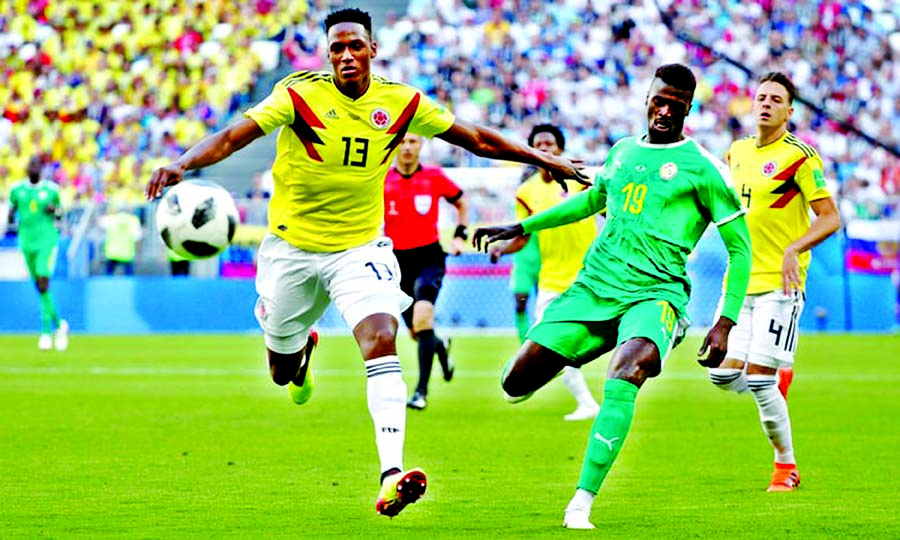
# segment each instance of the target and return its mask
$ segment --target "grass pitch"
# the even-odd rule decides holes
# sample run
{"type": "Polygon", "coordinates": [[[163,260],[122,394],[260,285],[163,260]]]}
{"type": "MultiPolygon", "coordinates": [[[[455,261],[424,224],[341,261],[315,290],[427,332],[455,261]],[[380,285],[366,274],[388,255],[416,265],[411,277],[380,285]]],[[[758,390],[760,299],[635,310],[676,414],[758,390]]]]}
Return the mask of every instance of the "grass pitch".
{"type": "MultiPolygon", "coordinates": [[[[568,423],[561,419],[575,404],[557,380],[527,402],[513,407],[503,401],[497,383],[502,364],[518,347],[513,337],[459,337],[453,343],[458,377],[447,384],[434,373],[428,409],[409,412],[405,464],[425,468],[431,482],[424,498],[392,520],[374,514],[379,472],[372,428],[366,407],[364,369],[354,342],[346,337],[324,337],[313,361],[318,384],[311,402],[298,408],[267,378],[261,338],[252,336],[75,337],[67,353],[38,353],[35,337],[0,337],[0,537],[5,538],[506,538],[900,538],[900,428],[900,336],[801,336],[790,406],[803,486],[792,494],[765,493],[773,459],[749,395],[736,396],[714,389],[693,359],[699,340],[690,340],[677,349],[660,376],[641,391],[632,432],[593,509],[596,532],[562,530],[562,515],[579,473],[590,422],[568,423]]],[[[401,354],[408,386],[412,387],[416,373],[414,346],[403,337],[401,354]]],[[[586,367],[589,383],[599,398],[607,357],[586,367]]]]}

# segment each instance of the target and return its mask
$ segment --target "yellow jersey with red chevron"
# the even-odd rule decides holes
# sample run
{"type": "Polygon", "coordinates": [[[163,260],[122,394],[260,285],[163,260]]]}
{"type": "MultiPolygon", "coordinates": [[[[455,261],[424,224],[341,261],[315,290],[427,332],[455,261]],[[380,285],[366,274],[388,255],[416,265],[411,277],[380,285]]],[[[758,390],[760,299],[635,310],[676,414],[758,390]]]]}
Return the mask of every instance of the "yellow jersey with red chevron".
{"type": "MultiPolygon", "coordinates": [[[[562,226],[542,230],[537,233],[540,256],[540,270],[538,278],[538,289],[561,293],[566,291],[575,280],[583,266],[584,257],[597,235],[596,219],[592,216],[582,220],[562,226]]],[[[530,216],[544,211],[564,201],[570,196],[588,188],[572,180],[566,180],[567,192],[555,181],[546,182],[540,170],[520,185],[516,192],[516,219],[521,221],[530,216]]]]}
{"type": "MultiPolygon", "coordinates": [[[[733,142],[727,156],[735,188],[748,208],[746,216],[752,242],[752,269],[747,294],[771,292],[782,288],[782,265],[784,251],[788,245],[807,232],[810,226],[810,201],[832,197],[826,185],[822,161],[817,151],[788,131],[779,139],[762,147],[757,147],[755,135],[733,142]]],[[[799,255],[801,287],[805,286],[806,275],[812,254],[807,251],[799,255]]]]}
{"type": "Polygon", "coordinates": [[[279,128],[276,157],[273,167],[274,189],[268,213],[270,231],[300,249],[316,252],[337,252],[362,245],[380,236],[383,222],[384,180],[394,152],[407,132],[430,138],[449,129],[455,121],[454,115],[411,86],[372,76],[370,86],[364,95],[354,100],[341,93],[335,86],[331,72],[300,71],[292,74],[277,83],[268,97],[244,113],[267,134],[279,128]]]}

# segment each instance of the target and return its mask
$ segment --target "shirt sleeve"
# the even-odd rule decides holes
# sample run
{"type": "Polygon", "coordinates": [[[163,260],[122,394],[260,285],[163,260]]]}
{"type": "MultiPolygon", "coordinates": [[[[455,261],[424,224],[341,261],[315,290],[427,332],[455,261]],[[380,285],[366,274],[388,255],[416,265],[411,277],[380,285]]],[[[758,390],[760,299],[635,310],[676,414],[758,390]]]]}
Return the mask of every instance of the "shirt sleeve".
{"type": "Polygon", "coordinates": [[[594,185],[591,189],[584,191],[549,209],[534,215],[521,222],[525,234],[545,229],[561,226],[579,221],[599,212],[605,208],[606,204],[605,186],[594,185]]]}
{"type": "Polygon", "coordinates": [[[294,110],[293,105],[288,88],[279,84],[274,87],[272,92],[264,99],[259,103],[244,113],[245,117],[249,118],[257,123],[262,131],[267,135],[281,126],[294,122],[294,110]]]}
{"type": "MultiPolygon", "coordinates": [[[[9,199],[10,209],[14,211],[18,208],[18,187],[13,187],[9,193],[9,199]]],[[[5,215],[3,218],[6,219],[5,215]]]]}
{"type": "Polygon", "coordinates": [[[419,96],[419,104],[410,127],[409,131],[413,133],[421,135],[427,138],[431,138],[448,130],[455,123],[455,116],[449,110],[435,102],[420,91],[416,90],[419,96]]]}
{"type": "Polygon", "coordinates": [[[534,214],[528,194],[529,193],[528,184],[520,185],[516,192],[515,214],[517,221],[521,221],[534,214]]]}
{"type": "Polygon", "coordinates": [[[442,197],[450,202],[454,202],[462,196],[463,190],[440,169],[437,169],[437,176],[439,179],[439,191],[438,195],[442,197]]]}
{"type": "Polygon", "coordinates": [[[720,226],[746,213],[734,188],[729,169],[719,160],[710,160],[710,164],[705,173],[698,190],[698,196],[701,203],[708,211],[712,222],[720,226]]]}
{"type": "Polygon", "coordinates": [[[721,314],[734,322],[737,322],[749,282],[752,261],[750,236],[745,217],[739,215],[736,219],[731,220],[722,225],[718,230],[729,254],[725,288],[721,314]]]}
{"type": "Polygon", "coordinates": [[[798,184],[803,195],[808,201],[813,201],[831,197],[831,194],[828,189],[824,172],[824,167],[820,157],[817,153],[806,160],[797,171],[795,179],[798,184]]]}

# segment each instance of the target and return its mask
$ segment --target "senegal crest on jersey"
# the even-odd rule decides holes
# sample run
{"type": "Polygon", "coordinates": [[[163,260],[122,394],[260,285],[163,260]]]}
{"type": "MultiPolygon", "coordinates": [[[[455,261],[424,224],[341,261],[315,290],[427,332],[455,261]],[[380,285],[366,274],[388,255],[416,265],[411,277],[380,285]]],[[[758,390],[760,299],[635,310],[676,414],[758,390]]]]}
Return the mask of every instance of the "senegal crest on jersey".
{"type": "Polygon", "coordinates": [[[676,176],[678,172],[678,166],[673,162],[668,162],[660,167],[659,173],[660,177],[664,180],[670,180],[676,176]]]}

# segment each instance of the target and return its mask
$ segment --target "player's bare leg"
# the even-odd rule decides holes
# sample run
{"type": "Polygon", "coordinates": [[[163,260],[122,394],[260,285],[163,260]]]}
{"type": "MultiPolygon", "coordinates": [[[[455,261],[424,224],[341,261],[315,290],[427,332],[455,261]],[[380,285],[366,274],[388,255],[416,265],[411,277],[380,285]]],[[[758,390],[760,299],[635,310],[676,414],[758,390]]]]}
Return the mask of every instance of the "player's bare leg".
{"type": "Polygon", "coordinates": [[[509,402],[517,402],[526,399],[561,373],[564,367],[570,365],[569,361],[559,353],[530,340],[526,340],[521,347],[514,358],[507,364],[502,375],[501,384],[509,402]]]}
{"type": "Polygon", "coordinates": [[[576,492],[566,509],[563,526],[567,528],[588,529],[595,528],[589,519],[593,501],[618,454],[630,429],[638,390],[647,379],[657,376],[661,370],[662,363],[658,348],[653,341],[642,338],[636,338],[623,343],[614,354],[609,366],[600,410],[593,424],[576,492]]]}
{"type": "Polygon", "coordinates": [[[313,329],[308,337],[306,346],[295,353],[279,353],[267,348],[267,352],[270,374],[272,381],[281,386],[288,385],[291,398],[296,404],[301,405],[305,403],[310,399],[314,386],[314,381],[310,363],[312,352],[318,342],[318,333],[313,329]]]}
{"type": "Polygon", "coordinates": [[[420,469],[403,470],[403,447],[405,436],[406,404],[406,390],[396,349],[396,340],[398,321],[390,314],[381,313],[368,316],[355,326],[353,331],[366,365],[368,408],[374,424],[376,444],[381,468],[381,487],[376,503],[376,512],[393,517],[409,504],[416,502],[424,493],[427,483],[425,473],[420,469]]]}

